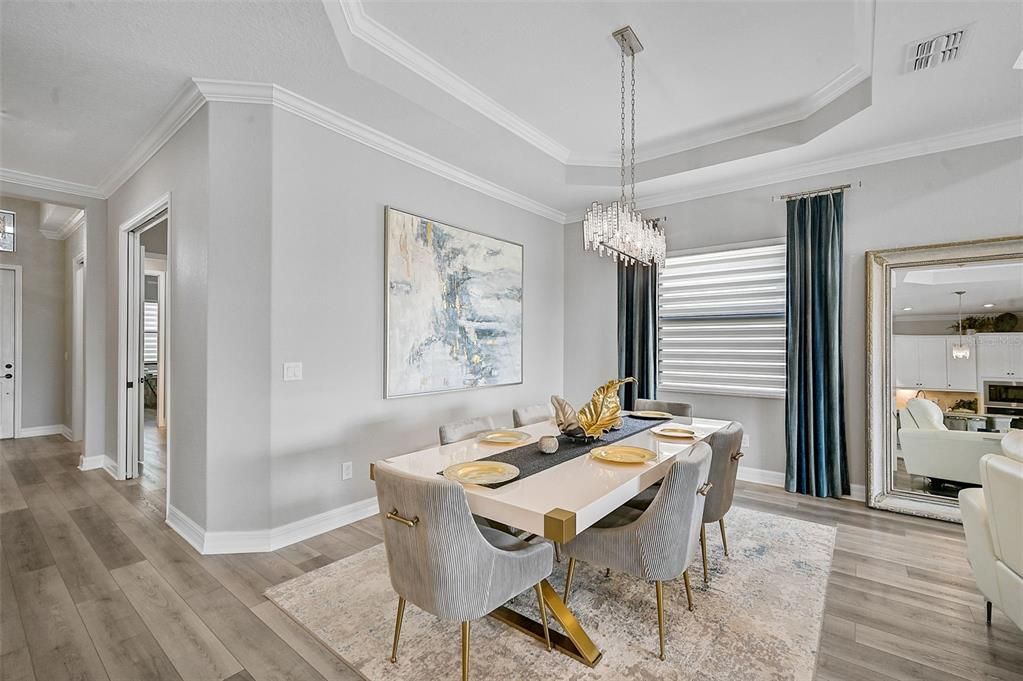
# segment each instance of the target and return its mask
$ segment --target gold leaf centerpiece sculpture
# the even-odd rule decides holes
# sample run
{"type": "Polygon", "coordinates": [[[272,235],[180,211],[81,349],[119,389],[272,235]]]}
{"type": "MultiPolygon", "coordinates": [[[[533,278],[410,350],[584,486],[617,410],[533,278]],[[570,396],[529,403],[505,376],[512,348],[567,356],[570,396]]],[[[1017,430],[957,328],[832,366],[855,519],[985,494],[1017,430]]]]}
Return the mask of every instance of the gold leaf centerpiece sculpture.
{"type": "Polygon", "coordinates": [[[621,426],[621,406],[618,396],[618,388],[625,383],[636,382],[635,378],[630,377],[623,379],[614,379],[607,382],[594,391],[589,402],[577,412],[566,400],[559,396],[552,396],[551,400],[555,410],[555,419],[560,431],[568,437],[583,440],[595,440],[608,431],[621,426]]]}

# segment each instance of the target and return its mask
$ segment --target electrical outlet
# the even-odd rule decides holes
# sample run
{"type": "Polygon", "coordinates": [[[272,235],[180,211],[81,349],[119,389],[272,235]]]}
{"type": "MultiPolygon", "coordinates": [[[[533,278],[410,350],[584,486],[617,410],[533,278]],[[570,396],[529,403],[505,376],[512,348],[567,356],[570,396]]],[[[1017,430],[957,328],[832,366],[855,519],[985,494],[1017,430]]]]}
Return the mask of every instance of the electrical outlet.
{"type": "Polygon", "coordinates": [[[341,477],[342,481],[351,479],[353,475],[352,462],[343,462],[341,469],[341,477]]]}
{"type": "Polygon", "coordinates": [[[744,434],[742,439],[742,443],[741,445],[743,449],[748,449],[750,445],[750,439],[749,435],[744,434]]]}
{"type": "Polygon", "coordinates": [[[285,362],[283,365],[283,381],[299,381],[303,380],[303,366],[301,362],[285,362]]]}

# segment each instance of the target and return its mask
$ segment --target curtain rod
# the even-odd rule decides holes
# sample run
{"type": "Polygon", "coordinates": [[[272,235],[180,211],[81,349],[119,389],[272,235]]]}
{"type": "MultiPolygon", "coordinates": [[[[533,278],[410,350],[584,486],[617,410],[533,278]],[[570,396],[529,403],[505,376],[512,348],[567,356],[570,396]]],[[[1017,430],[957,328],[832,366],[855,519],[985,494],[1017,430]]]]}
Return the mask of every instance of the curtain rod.
{"type": "Polygon", "coordinates": [[[858,181],[854,184],[846,184],[817,189],[801,192],[780,195],[771,197],[771,201],[784,201],[793,199],[821,195],[835,193],[850,189],[862,187],[862,181],[858,181]]]}

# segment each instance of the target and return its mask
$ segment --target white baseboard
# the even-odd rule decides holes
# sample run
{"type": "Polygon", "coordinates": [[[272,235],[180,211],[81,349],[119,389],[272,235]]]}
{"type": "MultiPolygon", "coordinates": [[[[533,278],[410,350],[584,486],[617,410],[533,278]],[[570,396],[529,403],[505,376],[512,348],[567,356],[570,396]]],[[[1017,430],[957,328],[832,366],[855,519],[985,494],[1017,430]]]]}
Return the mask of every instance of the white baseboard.
{"type": "Polygon", "coordinates": [[[80,462],[79,469],[83,471],[105,468],[106,462],[109,458],[104,455],[95,455],[91,456],[84,456],[80,457],[80,462]]]}
{"type": "Polygon", "coordinates": [[[54,424],[52,425],[30,427],[21,427],[17,437],[22,438],[38,437],[63,434],[65,427],[63,424],[54,424]]]}
{"type": "Polygon", "coordinates": [[[273,551],[376,514],[378,510],[377,499],[373,497],[267,530],[235,531],[206,531],[190,518],[173,506],[168,505],[167,524],[202,554],[255,553],[273,551]]]}
{"type": "Polygon", "coordinates": [[[71,428],[65,425],[62,428],[61,434],[69,441],[73,441],[73,433],[71,428]]]}
{"type": "MultiPolygon", "coordinates": [[[[758,483],[778,487],[784,487],[785,477],[784,473],[762,469],[758,469],[740,466],[737,475],[738,479],[744,481],[758,483]]],[[[850,494],[843,497],[859,501],[865,501],[865,486],[851,483],[850,488],[850,494]]]]}
{"type": "Polygon", "coordinates": [[[120,468],[116,460],[108,455],[104,457],[103,467],[111,477],[117,480],[122,479],[120,473],[120,468]]]}

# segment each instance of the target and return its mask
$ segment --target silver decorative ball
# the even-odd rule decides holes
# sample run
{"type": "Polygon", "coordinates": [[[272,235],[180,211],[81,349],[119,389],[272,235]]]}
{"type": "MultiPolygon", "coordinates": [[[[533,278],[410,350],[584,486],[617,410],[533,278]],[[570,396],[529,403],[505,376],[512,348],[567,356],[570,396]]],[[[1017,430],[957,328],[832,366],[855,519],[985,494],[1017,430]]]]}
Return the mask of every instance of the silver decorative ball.
{"type": "Polygon", "coordinates": [[[556,436],[542,436],[537,443],[540,451],[545,454],[551,454],[557,451],[559,447],[559,442],[556,436]]]}

